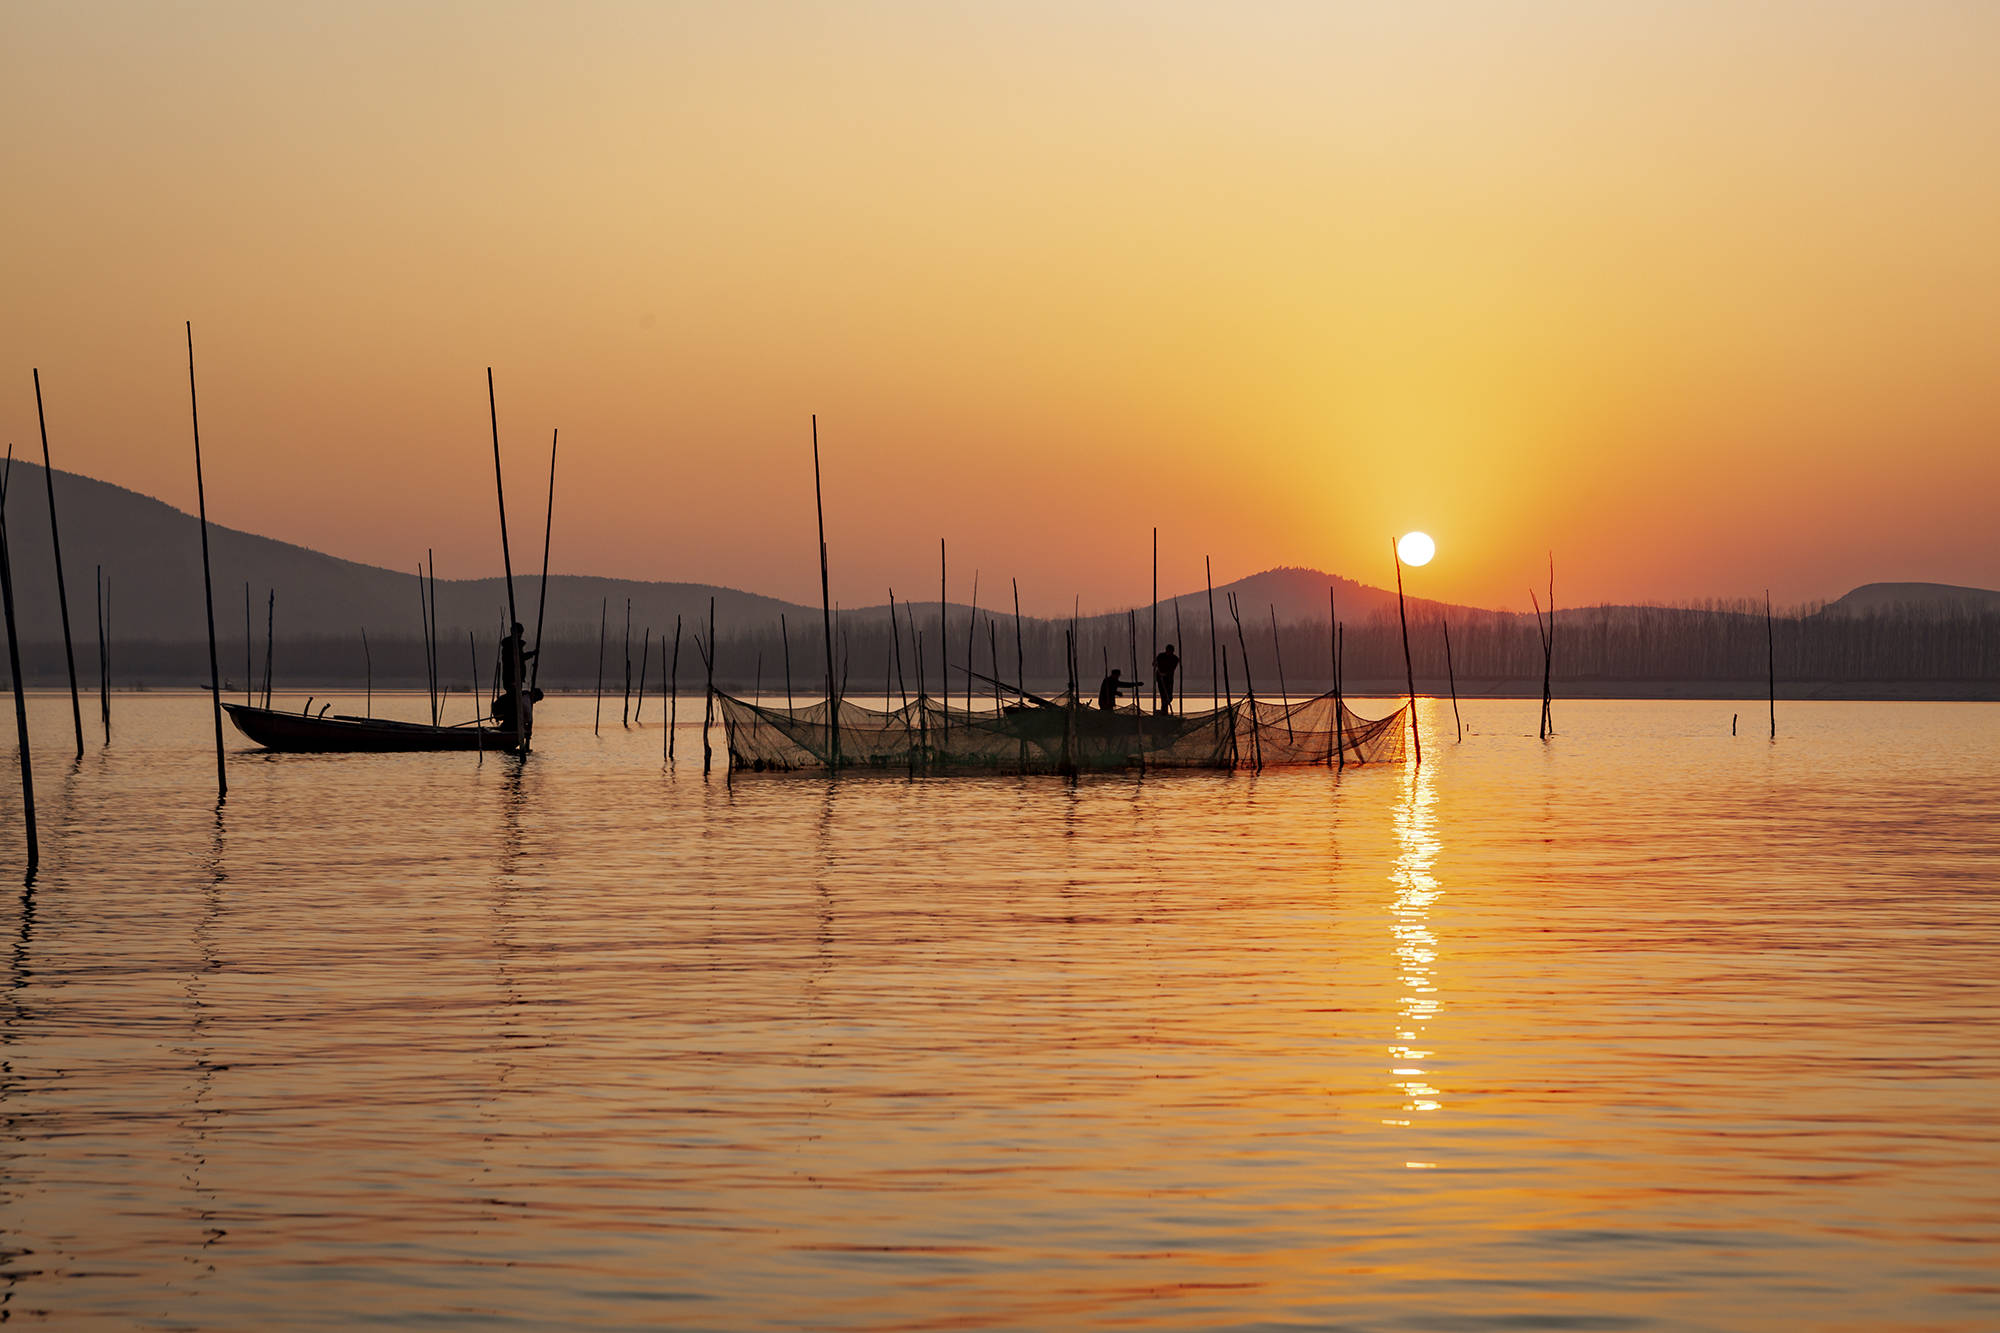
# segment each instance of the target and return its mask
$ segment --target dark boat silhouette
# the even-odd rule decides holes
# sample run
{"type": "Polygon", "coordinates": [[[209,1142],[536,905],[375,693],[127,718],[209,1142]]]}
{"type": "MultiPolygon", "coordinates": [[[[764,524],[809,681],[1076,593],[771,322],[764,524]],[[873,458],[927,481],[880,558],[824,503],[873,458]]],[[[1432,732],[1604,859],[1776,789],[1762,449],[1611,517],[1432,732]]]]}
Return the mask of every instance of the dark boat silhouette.
{"type": "Polygon", "coordinates": [[[391,752],[513,750],[518,739],[513,729],[490,725],[442,726],[345,715],[319,716],[226,702],[222,705],[241,734],[265,749],[284,752],[391,752]]]}

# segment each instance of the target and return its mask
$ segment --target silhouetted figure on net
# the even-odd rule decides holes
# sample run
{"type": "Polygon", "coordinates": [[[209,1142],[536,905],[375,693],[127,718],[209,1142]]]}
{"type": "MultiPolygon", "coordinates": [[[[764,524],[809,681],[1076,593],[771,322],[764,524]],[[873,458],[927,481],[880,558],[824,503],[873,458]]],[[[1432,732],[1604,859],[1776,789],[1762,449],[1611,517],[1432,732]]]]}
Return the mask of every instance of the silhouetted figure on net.
{"type": "Polygon", "coordinates": [[[510,633],[501,643],[499,689],[492,702],[492,716],[503,728],[512,729],[516,721],[514,714],[516,690],[520,689],[527,703],[531,705],[544,697],[538,689],[530,690],[526,684],[528,663],[538,655],[525,647],[524,627],[516,621],[510,633]]]}
{"type": "Polygon", "coordinates": [[[1137,691],[1143,688],[1142,683],[1137,681],[1126,682],[1121,679],[1121,670],[1114,667],[1101,683],[1098,698],[1100,710],[1113,712],[1117,706],[1119,691],[1137,691]]]}
{"type": "Polygon", "coordinates": [[[1171,713],[1174,699],[1175,680],[1180,661],[1173,644],[1169,643],[1161,653],[1156,656],[1153,662],[1157,713],[1171,713]]]}

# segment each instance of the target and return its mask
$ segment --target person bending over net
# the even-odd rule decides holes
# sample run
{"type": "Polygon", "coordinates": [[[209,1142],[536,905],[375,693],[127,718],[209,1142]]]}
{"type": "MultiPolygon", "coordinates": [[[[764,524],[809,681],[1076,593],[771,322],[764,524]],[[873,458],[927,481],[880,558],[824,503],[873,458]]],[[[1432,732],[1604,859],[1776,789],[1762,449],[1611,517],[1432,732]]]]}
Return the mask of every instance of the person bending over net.
{"type": "Polygon", "coordinates": [[[1169,643],[1153,662],[1156,693],[1156,713],[1171,713],[1173,704],[1175,680],[1180,661],[1173,644],[1169,643]]]}
{"type": "Polygon", "coordinates": [[[1100,685],[1098,698],[1100,710],[1113,711],[1117,708],[1118,696],[1121,691],[1138,691],[1144,687],[1140,681],[1122,681],[1120,669],[1113,668],[1100,685]]]}

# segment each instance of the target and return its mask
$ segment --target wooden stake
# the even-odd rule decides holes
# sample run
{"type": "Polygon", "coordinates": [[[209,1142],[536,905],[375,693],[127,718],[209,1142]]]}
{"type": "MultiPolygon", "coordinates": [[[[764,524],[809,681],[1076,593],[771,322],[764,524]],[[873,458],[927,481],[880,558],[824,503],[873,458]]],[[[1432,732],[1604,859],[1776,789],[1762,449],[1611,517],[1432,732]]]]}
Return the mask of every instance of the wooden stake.
{"type": "Polygon", "coordinates": [[[550,477],[545,525],[544,561],[538,593],[537,621],[534,653],[529,673],[529,692],[530,696],[538,682],[539,667],[546,602],[547,583],[549,578],[557,447],[559,428],[552,430],[550,477]]]}
{"type": "Polygon", "coordinates": [[[624,661],[624,686],[621,716],[621,726],[626,728],[630,727],[630,719],[632,684],[632,667],[629,651],[629,636],[632,602],[628,596],[626,609],[623,653],[624,661]]]}
{"type": "Polygon", "coordinates": [[[1406,673],[1412,738],[1415,748],[1415,764],[1421,766],[1421,740],[1417,720],[1412,658],[1410,650],[1400,557],[1392,538],[1392,557],[1395,563],[1398,594],[1399,619],[1402,629],[1402,638],[1406,664],[1406,673]]]}
{"type": "Polygon", "coordinates": [[[1553,558],[1551,552],[1549,556],[1549,593],[1548,626],[1545,647],[1543,711],[1547,735],[1553,735],[1552,698],[1552,670],[1553,646],[1556,635],[1556,602],[1554,592],[1553,558]]]}
{"type": "Polygon", "coordinates": [[[1230,767],[1232,772],[1239,763],[1239,750],[1237,736],[1237,721],[1233,698],[1231,697],[1227,664],[1226,649],[1221,651],[1220,667],[1221,673],[1221,705],[1226,708],[1229,728],[1229,749],[1230,767]]]}
{"type": "Polygon", "coordinates": [[[246,579],[245,586],[245,609],[246,655],[245,702],[246,706],[255,705],[254,687],[255,676],[254,667],[254,645],[252,619],[251,584],[246,579]]]}
{"type": "Polygon", "coordinates": [[[1345,711],[1343,694],[1344,656],[1344,628],[1335,623],[1335,683],[1336,723],[1338,734],[1338,743],[1336,751],[1338,769],[1344,772],[1345,742],[1345,711]]]}
{"type": "Polygon", "coordinates": [[[435,677],[433,672],[434,656],[432,652],[432,621],[423,567],[420,563],[417,573],[419,582],[421,627],[424,663],[426,672],[427,704],[432,725],[436,725],[437,710],[435,677]]]}
{"type": "Polygon", "coordinates": [[[470,671],[469,684],[469,694],[473,709],[473,718],[477,739],[479,764],[483,765],[484,744],[483,739],[483,710],[479,701],[478,677],[479,673],[476,639],[472,631],[468,629],[468,647],[470,671]]]}
{"type": "Polygon", "coordinates": [[[51,534],[72,706],[77,759],[81,759],[84,752],[79,695],[67,605],[65,576],[61,555],[53,481],[53,474],[39,382],[39,371],[35,368],[33,375],[44,462],[44,469],[50,515],[51,534]]]}
{"type": "MultiPolygon", "coordinates": [[[[26,851],[25,880],[31,884],[38,869],[39,850],[30,741],[16,620],[16,612],[5,511],[8,475],[0,475],[0,598],[4,598],[4,615],[17,727],[18,749],[23,795],[23,810],[26,851]]],[[[7,474],[11,474],[12,448],[10,444],[7,457],[7,474]]]]}
{"type": "Polygon", "coordinates": [[[1462,743],[1463,730],[1455,688],[1455,679],[1449,635],[1448,618],[1441,616],[1445,653],[1454,714],[1455,725],[1457,729],[1457,741],[1462,743]]]}
{"type": "Polygon", "coordinates": [[[227,784],[224,757],[219,681],[219,667],[216,653],[211,570],[205,508],[205,494],[199,442],[198,411],[190,320],[187,325],[191,409],[197,477],[197,491],[204,570],[204,588],[211,667],[211,688],[218,784],[218,800],[226,799],[227,784]]]}
{"type": "Polygon", "coordinates": [[[593,735],[600,735],[602,703],[603,669],[608,611],[608,597],[601,599],[600,630],[600,650],[598,660],[593,735]]]}
{"type": "Polygon", "coordinates": [[[816,413],[811,418],[816,514],[818,524],[828,720],[828,750],[830,770],[837,774],[839,767],[839,737],[827,545],[825,535],[820,459],[817,438],[816,413]]]}
{"type": "Polygon", "coordinates": [[[666,758],[671,762],[674,757],[674,735],[677,727],[678,665],[682,628],[681,616],[677,613],[669,692],[670,717],[666,741],[666,758]]]}
{"type": "Polygon", "coordinates": [[[971,665],[976,640],[978,579],[978,569],[975,574],[968,627],[968,643],[965,670],[966,692],[966,708],[969,714],[973,705],[972,697],[974,688],[973,669],[971,665]]]}
{"type": "MultiPolygon", "coordinates": [[[[364,654],[365,688],[366,692],[365,699],[364,714],[372,717],[372,656],[364,627],[361,628],[361,638],[364,654]]],[[[473,686],[476,697],[477,689],[476,648],[475,651],[473,686]]]]}

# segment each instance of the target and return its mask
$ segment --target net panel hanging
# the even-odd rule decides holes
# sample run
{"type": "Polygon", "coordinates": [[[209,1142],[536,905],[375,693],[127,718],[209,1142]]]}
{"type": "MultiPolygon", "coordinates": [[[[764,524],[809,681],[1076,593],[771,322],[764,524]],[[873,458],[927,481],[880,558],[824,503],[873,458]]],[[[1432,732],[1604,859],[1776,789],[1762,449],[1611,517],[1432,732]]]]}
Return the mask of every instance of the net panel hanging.
{"type": "Polygon", "coordinates": [[[951,707],[925,696],[893,710],[874,710],[842,699],[835,712],[824,702],[790,709],[766,707],[717,691],[732,769],[763,772],[824,769],[926,772],[1062,773],[1147,767],[1211,769],[1394,762],[1403,758],[1409,706],[1380,719],[1363,719],[1329,693],[1299,702],[1238,701],[1213,710],[1165,715],[1126,708],[1104,712],[1070,695],[982,710],[951,707]]]}

